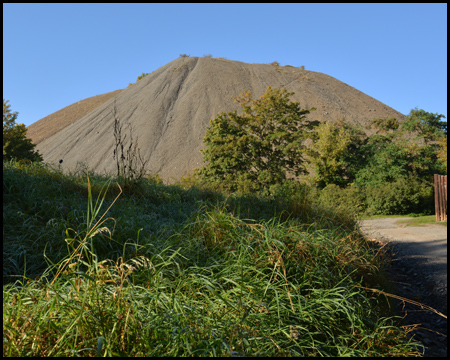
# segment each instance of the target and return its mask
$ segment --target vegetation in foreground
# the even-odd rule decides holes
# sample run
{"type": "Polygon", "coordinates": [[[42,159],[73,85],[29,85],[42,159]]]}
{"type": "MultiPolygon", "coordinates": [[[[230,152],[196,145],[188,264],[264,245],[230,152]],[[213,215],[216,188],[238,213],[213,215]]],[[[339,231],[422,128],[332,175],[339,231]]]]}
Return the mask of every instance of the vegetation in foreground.
{"type": "Polygon", "coordinates": [[[439,120],[444,116],[415,109],[401,126],[396,119],[374,119],[372,125],[382,133],[366,138],[360,130],[339,122],[332,126],[307,121],[304,116],[310,112],[289,101],[289,92],[269,88],[259,100],[252,100],[249,92],[236,99],[243,106],[243,115],[221,113],[212,121],[205,137],[204,158],[208,164],[195,175],[175,185],[164,185],[158,177],[145,177],[145,163],[129,125],[129,144],[113,108],[115,147],[113,155],[118,170],[115,178],[86,173],[82,168],[68,175],[47,166],[26,137],[23,124],[15,125],[16,116],[4,99],[3,188],[3,264],[3,356],[351,356],[420,355],[421,345],[406,337],[389,314],[384,291],[389,290],[384,271],[386,253],[359,233],[355,213],[387,214],[429,210],[431,196],[429,175],[446,170],[446,124],[439,120]],[[315,188],[292,180],[289,176],[306,174],[305,160],[316,169],[315,188]],[[402,136],[416,132],[425,146],[407,142],[402,136]],[[311,150],[304,146],[307,139],[312,141],[311,150]]]}
{"type": "Polygon", "coordinates": [[[419,356],[423,348],[407,338],[387,312],[386,297],[366,289],[386,290],[383,249],[378,248],[358,232],[355,219],[351,214],[321,205],[311,198],[307,188],[279,187],[277,196],[229,195],[198,186],[164,185],[154,177],[131,182],[94,175],[87,176],[83,171],[64,174],[41,163],[12,161],[3,162],[3,282],[3,356],[10,356],[387,356],[419,356]]]}

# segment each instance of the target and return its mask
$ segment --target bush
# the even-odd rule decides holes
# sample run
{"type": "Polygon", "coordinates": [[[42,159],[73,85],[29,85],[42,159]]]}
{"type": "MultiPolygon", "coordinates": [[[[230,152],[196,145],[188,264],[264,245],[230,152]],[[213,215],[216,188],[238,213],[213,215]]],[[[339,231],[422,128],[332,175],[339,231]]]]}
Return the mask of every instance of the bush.
{"type": "Polygon", "coordinates": [[[356,186],[350,186],[345,188],[341,188],[334,184],[330,184],[319,192],[319,202],[323,205],[330,207],[335,207],[345,209],[350,213],[360,214],[365,212],[366,208],[365,201],[365,197],[364,193],[362,189],[356,186]]]}
{"type": "Polygon", "coordinates": [[[136,82],[137,82],[143,78],[150,73],[145,73],[143,72],[139,77],[138,75],[136,82]]]}
{"type": "Polygon", "coordinates": [[[367,213],[373,215],[389,215],[398,214],[421,213],[433,211],[434,197],[434,190],[432,184],[413,176],[407,176],[399,179],[392,183],[384,183],[383,185],[370,188],[367,188],[367,213]]]}

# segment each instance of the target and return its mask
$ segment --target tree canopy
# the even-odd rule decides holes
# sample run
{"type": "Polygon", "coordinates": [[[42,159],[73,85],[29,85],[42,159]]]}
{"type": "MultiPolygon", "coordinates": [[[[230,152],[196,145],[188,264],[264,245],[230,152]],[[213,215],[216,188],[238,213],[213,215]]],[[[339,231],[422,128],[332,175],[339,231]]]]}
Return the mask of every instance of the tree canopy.
{"type": "Polygon", "coordinates": [[[424,110],[416,108],[411,110],[406,119],[402,124],[402,130],[409,132],[417,132],[417,138],[424,139],[425,143],[430,143],[428,142],[434,141],[447,135],[447,122],[440,120],[446,116],[436,113],[431,113],[424,110]]]}
{"type": "Polygon", "coordinates": [[[322,122],[316,129],[312,137],[313,141],[308,150],[309,160],[315,171],[314,181],[322,188],[330,184],[335,184],[340,186],[344,186],[353,181],[357,172],[364,163],[364,157],[361,157],[359,149],[366,139],[365,133],[360,129],[353,125],[346,123],[343,119],[336,122],[322,122]]]}
{"type": "Polygon", "coordinates": [[[303,156],[305,152],[305,140],[311,136],[313,130],[320,122],[307,120],[306,116],[315,108],[308,110],[301,108],[299,102],[290,102],[289,97],[294,93],[288,93],[286,89],[273,89],[270,85],[264,94],[257,100],[252,99],[251,92],[244,92],[234,99],[242,106],[242,114],[235,112],[221,113],[212,120],[204,138],[205,149],[202,150],[205,166],[196,172],[205,182],[218,185],[231,191],[242,190],[252,191],[263,190],[268,190],[271,185],[280,184],[286,180],[290,175],[295,176],[306,173],[306,162],[303,156]]]}
{"type": "Polygon", "coordinates": [[[446,157],[447,143],[445,122],[441,121],[442,115],[430,113],[416,108],[412,110],[406,119],[401,122],[394,118],[374,118],[366,128],[377,130],[374,134],[369,136],[356,126],[340,121],[321,124],[313,135],[313,140],[308,153],[315,172],[313,180],[320,191],[320,196],[325,202],[341,203],[350,208],[356,204],[370,214],[387,214],[429,213],[433,211],[434,191],[433,174],[446,174],[447,170],[446,157]]]}
{"type": "Polygon", "coordinates": [[[288,99],[293,93],[268,87],[263,96],[256,100],[252,99],[250,92],[245,92],[234,99],[241,105],[242,111],[239,115],[237,111],[218,114],[210,123],[204,138],[205,147],[202,151],[205,165],[195,172],[205,184],[235,192],[256,192],[273,195],[288,182],[293,185],[292,180],[314,169],[314,177],[310,178],[319,191],[321,200],[335,204],[344,202],[349,206],[356,206],[371,214],[384,214],[431,213],[433,206],[433,174],[446,174],[446,123],[441,120],[443,116],[416,109],[412,109],[406,120],[400,122],[395,118],[377,118],[372,120],[366,129],[376,129],[374,134],[369,136],[361,126],[353,125],[342,120],[327,122],[310,121],[305,117],[313,110],[302,109],[298,102],[292,102],[288,99]]]}
{"type": "Polygon", "coordinates": [[[12,112],[10,108],[9,100],[3,99],[3,160],[9,160],[13,158],[18,160],[25,159],[32,161],[43,161],[42,157],[38,152],[34,150],[35,146],[30,139],[26,137],[26,132],[27,130],[24,124],[16,124],[16,120],[19,112],[12,112]]]}

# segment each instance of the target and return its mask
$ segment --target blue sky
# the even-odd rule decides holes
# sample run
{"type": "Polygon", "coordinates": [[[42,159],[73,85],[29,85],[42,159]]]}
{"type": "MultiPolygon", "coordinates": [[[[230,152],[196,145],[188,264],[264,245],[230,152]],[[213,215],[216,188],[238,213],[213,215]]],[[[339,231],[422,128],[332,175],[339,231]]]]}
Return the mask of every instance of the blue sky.
{"type": "Polygon", "coordinates": [[[10,101],[12,111],[20,112],[16,122],[28,125],[62,108],[87,97],[125,88],[143,72],[151,72],[186,53],[195,56],[211,55],[249,63],[269,63],[277,60],[282,65],[305,66],[305,69],[324,73],[336,78],[405,114],[416,106],[427,111],[447,115],[447,4],[3,4],[3,97],[10,101]]]}

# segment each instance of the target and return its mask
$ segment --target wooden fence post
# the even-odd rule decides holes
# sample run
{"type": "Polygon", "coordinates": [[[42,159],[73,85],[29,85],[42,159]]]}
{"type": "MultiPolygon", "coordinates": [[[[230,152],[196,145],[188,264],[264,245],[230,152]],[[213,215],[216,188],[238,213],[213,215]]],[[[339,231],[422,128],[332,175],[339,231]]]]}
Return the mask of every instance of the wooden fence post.
{"type": "Polygon", "coordinates": [[[434,174],[435,194],[435,207],[436,221],[438,222],[443,221],[447,221],[447,176],[437,175],[439,174],[434,174]]]}

